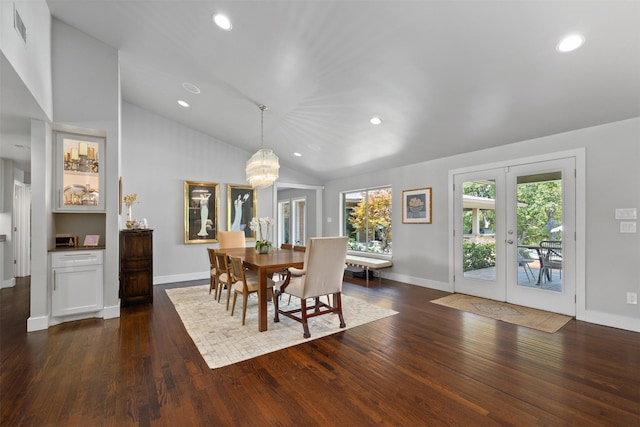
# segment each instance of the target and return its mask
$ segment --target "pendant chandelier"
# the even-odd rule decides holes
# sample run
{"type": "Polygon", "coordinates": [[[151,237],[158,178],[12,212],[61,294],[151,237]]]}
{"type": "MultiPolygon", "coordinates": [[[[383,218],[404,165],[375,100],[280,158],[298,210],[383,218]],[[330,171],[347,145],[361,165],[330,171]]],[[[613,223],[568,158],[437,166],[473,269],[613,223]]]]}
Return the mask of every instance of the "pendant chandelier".
{"type": "Polygon", "coordinates": [[[264,148],[264,132],[263,128],[264,116],[264,111],[268,108],[263,105],[259,105],[261,112],[261,149],[254,154],[246,163],[246,180],[253,188],[265,188],[270,186],[279,178],[279,158],[272,150],[264,148]]]}

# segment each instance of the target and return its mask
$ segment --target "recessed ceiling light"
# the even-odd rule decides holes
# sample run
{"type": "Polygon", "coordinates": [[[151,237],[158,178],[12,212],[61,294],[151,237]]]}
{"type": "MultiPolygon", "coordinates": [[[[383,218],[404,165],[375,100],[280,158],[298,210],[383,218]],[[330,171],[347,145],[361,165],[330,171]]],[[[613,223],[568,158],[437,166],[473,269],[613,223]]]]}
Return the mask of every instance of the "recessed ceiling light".
{"type": "Polygon", "coordinates": [[[579,34],[574,34],[566,37],[557,45],[557,50],[561,52],[569,52],[574,50],[578,48],[584,44],[585,40],[583,36],[579,34]]]}
{"type": "Polygon", "coordinates": [[[182,100],[179,100],[177,101],[180,106],[185,107],[189,107],[189,105],[186,101],[182,100]]]}
{"type": "Polygon", "coordinates": [[[293,155],[297,157],[301,157],[302,155],[302,154],[298,152],[294,152],[293,155]]]}
{"type": "Polygon", "coordinates": [[[200,94],[200,92],[201,92],[199,88],[193,84],[186,82],[182,84],[183,88],[189,92],[195,94],[200,94]]]}
{"type": "Polygon", "coordinates": [[[378,117],[373,117],[370,119],[370,123],[376,125],[378,125],[382,123],[382,119],[378,117]]]}
{"type": "Polygon", "coordinates": [[[213,20],[216,24],[219,27],[224,30],[231,30],[232,26],[232,25],[228,17],[222,14],[214,14],[213,16],[213,20]]]}

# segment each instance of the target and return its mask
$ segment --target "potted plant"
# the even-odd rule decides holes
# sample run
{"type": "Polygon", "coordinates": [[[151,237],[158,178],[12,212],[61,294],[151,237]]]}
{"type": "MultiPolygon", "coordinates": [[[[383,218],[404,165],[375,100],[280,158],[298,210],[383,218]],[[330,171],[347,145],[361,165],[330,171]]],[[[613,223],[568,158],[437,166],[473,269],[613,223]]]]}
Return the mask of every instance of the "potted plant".
{"type": "Polygon", "coordinates": [[[250,229],[257,232],[257,238],[255,248],[259,253],[268,253],[272,245],[270,238],[271,230],[271,226],[274,225],[274,219],[267,217],[259,218],[253,217],[250,223],[250,229]]]}

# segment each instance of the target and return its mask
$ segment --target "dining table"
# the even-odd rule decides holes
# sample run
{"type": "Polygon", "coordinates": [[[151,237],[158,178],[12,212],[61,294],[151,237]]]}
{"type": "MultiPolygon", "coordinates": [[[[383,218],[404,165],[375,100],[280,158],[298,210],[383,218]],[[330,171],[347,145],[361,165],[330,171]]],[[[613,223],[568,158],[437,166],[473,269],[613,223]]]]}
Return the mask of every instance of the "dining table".
{"type": "Polygon", "coordinates": [[[223,250],[228,256],[239,257],[243,259],[244,266],[251,270],[255,271],[259,278],[258,301],[258,329],[260,332],[267,331],[268,327],[267,314],[267,279],[269,275],[274,273],[279,272],[288,267],[303,268],[305,253],[288,249],[271,248],[268,253],[260,253],[253,247],[243,247],[239,248],[226,248],[223,250]]]}

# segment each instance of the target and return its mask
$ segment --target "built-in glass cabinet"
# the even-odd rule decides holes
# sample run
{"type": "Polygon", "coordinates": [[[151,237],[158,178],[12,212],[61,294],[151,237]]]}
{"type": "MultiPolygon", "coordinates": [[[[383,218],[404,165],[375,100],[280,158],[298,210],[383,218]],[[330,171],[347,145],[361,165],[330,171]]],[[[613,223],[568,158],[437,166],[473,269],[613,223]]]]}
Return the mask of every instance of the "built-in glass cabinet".
{"type": "Polygon", "coordinates": [[[91,135],[85,135],[61,131],[57,131],[53,134],[55,138],[54,169],[56,177],[54,192],[55,205],[53,210],[60,212],[79,211],[83,212],[92,211],[105,211],[104,190],[105,186],[104,171],[104,158],[105,138],[91,135]]]}

